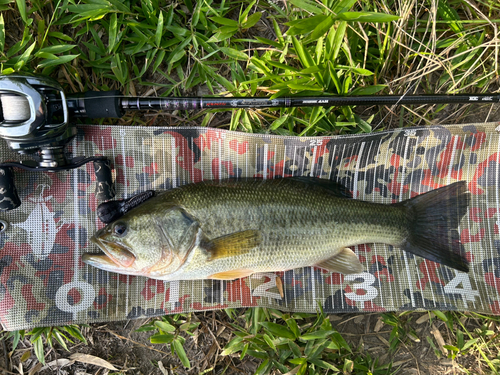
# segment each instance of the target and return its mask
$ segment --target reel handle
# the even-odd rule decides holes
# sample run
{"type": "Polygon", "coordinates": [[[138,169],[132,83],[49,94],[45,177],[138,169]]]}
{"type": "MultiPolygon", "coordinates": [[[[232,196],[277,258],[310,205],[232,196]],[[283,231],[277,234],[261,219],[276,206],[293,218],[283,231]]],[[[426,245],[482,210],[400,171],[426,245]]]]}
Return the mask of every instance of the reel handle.
{"type": "Polygon", "coordinates": [[[104,201],[112,199],[115,195],[115,186],[112,178],[111,165],[109,159],[103,159],[101,160],[94,160],[93,163],[95,174],[97,181],[96,188],[95,192],[97,200],[104,201]]]}
{"type": "Polygon", "coordinates": [[[17,190],[14,183],[14,178],[11,167],[0,167],[0,211],[6,211],[14,209],[21,205],[21,201],[18,195],[17,190]]]}
{"type": "Polygon", "coordinates": [[[112,199],[115,195],[115,187],[112,179],[111,162],[106,157],[100,156],[97,156],[88,158],[80,157],[69,160],[67,164],[61,165],[57,167],[46,167],[42,166],[38,163],[31,160],[27,160],[23,162],[6,162],[0,164],[0,211],[8,211],[16,208],[21,205],[21,201],[19,197],[14,183],[13,170],[14,167],[33,172],[55,172],[77,168],[89,162],[93,162],[95,174],[97,181],[95,193],[98,200],[105,201],[112,199]]]}

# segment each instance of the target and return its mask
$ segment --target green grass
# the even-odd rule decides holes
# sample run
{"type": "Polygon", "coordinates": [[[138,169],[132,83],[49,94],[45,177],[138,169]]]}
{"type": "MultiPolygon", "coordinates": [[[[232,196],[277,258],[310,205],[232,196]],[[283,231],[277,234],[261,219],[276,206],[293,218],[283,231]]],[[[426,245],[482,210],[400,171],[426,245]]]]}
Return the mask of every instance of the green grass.
{"type": "MultiPolygon", "coordinates": [[[[334,326],[329,318],[321,310],[316,314],[295,313],[290,315],[273,309],[254,308],[243,311],[232,309],[226,310],[232,329],[232,338],[224,347],[221,356],[231,356],[242,361],[247,355],[261,362],[255,373],[260,374],[280,373],[285,374],[397,374],[401,365],[381,356],[374,356],[361,345],[356,345],[353,340],[346,340],[339,331],[341,323],[334,326]]],[[[446,358],[456,361],[458,369],[467,374],[488,373],[498,373],[500,366],[498,355],[499,342],[497,324],[500,318],[468,313],[434,311],[427,313],[404,312],[400,314],[392,313],[380,314],[379,321],[375,324],[374,333],[389,329],[390,335],[385,349],[389,357],[395,357],[401,348],[409,348],[414,344],[425,340],[437,358],[446,358]],[[461,364],[465,358],[471,359],[475,362],[474,366],[465,366],[461,364]],[[427,334],[420,338],[416,330],[427,334]]],[[[168,316],[156,319],[139,330],[159,332],[150,337],[151,343],[158,344],[171,343],[183,331],[192,336],[196,335],[199,323],[191,323],[191,314],[179,314],[172,317],[168,316]]],[[[189,361],[183,350],[179,352],[177,346],[171,345],[172,353],[176,352],[184,365],[189,369],[189,361]]],[[[365,335],[359,334],[357,338],[365,335]]]]}
{"type": "MultiPolygon", "coordinates": [[[[16,72],[32,72],[50,75],[62,83],[67,92],[118,89],[129,95],[218,95],[229,96],[348,95],[487,92],[498,88],[500,4],[492,0],[440,0],[322,0],[196,1],[120,0],[46,1],[0,0],[0,71],[4,74],[16,72]]],[[[439,357],[447,357],[456,361],[464,373],[499,373],[497,317],[452,312],[431,314],[420,323],[422,313],[384,314],[379,317],[381,324],[389,328],[388,359],[381,361],[346,339],[325,315],[284,314],[275,310],[250,309],[230,312],[233,336],[223,349],[222,356],[253,357],[259,361],[258,373],[335,374],[391,374],[399,371],[390,358],[403,348],[425,343],[439,357]],[[474,366],[460,361],[465,357],[474,359],[474,366]]],[[[353,134],[406,126],[463,121],[478,113],[476,108],[465,106],[416,106],[357,108],[303,108],[248,110],[235,110],[220,127],[247,132],[303,135],[353,134]]],[[[157,319],[142,329],[152,331],[151,343],[169,345],[185,367],[190,367],[183,345],[199,328],[188,314],[157,319]]],[[[56,340],[63,348],[73,340],[85,340],[76,326],[4,334],[12,343],[8,351],[14,351],[19,340],[26,335],[33,344],[32,350],[42,363],[46,351],[56,340]]],[[[176,113],[179,125],[193,121],[205,127],[222,115],[214,109],[197,113],[176,113]]],[[[147,119],[130,113],[121,122],[147,124],[147,119]]]]}
{"type": "MultiPolygon", "coordinates": [[[[72,1],[33,1],[28,8],[25,2],[2,0],[0,4],[0,70],[5,74],[17,71],[35,72],[55,76],[70,91],[117,88],[128,94],[194,95],[199,92],[225,96],[344,95],[366,95],[382,92],[390,94],[484,92],[498,79],[499,46],[493,37],[499,22],[499,6],[492,1],[473,6],[462,0],[437,2],[429,1],[380,2],[372,0],[326,0],[321,3],[312,0],[274,1],[179,1],[175,2],[102,0],[72,1]]],[[[398,108],[293,108],[277,110],[235,110],[226,126],[233,130],[284,134],[317,135],[368,132],[389,127],[434,123],[446,106],[414,106],[398,108]]],[[[188,121],[196,120],[206,126],[214,116],[214,111],[182,115],[188,121]]],[[[461,107],[456,119],[468,109],[461,107]]]]}

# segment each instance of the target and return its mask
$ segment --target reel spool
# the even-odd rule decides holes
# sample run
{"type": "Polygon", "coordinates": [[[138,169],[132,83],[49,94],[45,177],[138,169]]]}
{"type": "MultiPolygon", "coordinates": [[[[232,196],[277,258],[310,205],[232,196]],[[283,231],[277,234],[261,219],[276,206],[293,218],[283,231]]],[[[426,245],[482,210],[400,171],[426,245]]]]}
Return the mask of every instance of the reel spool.
{"type": "Polygon", "coordinates": [[[85,106],[81,109],[77,105],[79,100],[72,100],[70,106],[61,86],[58,82],[48,77],[27,75],[0,76],[0,137],[4,139],[11,150],[31,156],[34,160],[0,163],[0,210],[10,210],[18,207],[21,203],[14,183],[13,168],[17,167],[30,171],[54,172],[76,168],[93,161],[97,180],[97,188],[96,193],[99,200],[107,200],[114,197],[114,188],[111,176],[111,169],[110,162],[105,157],[69,158],[66,152],[66,146],[75,136],[77,132],[76,128],[69,121],[70,114],[76,117],[80,114],[86,115],[85,106]]]}

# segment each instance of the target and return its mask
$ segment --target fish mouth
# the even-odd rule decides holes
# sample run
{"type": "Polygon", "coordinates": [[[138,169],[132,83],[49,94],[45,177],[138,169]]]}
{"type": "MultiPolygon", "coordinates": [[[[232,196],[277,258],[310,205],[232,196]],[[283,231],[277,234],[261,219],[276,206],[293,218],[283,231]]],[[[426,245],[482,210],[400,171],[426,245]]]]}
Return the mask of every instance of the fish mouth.
{"type": "Polygon", "coordinates": [[[135,262],[136,258],[134,254],[126,247],[118,243],[104,240],[94,237],[92,237],[90,241],[98,246],[102,253],[96,254],[89,253],[83,254],[82,259],[84,263],[92,265],[102,269],[111,270],[111,269],[116,270],[117,268],[121,270],[124,268],[128,268],[135,262]]]}

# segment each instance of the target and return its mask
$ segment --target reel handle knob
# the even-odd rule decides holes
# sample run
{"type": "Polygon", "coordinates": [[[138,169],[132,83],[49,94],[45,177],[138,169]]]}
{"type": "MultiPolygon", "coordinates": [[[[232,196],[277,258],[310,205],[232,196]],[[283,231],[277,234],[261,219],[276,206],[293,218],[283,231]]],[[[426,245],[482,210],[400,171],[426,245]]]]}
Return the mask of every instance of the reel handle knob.
{"type": "Polygon", "coordinates": [[[11,167],[0,167],[0,211],[6,211],[14,209],[21,205],[21,201],[18,195],[17,190],[14,183],[14,179],[11,167]]]}
{"type": "Polygon", "coordinates": [[[109,160],[104,158],[101,160],[93,160],[94,169],[97,181],[96,190],[95,192],[97,200],[103,201],[112,199],[115,195],[115,188],[114,183],[112,177],[111,168],[111,164],[109,160]]]}

